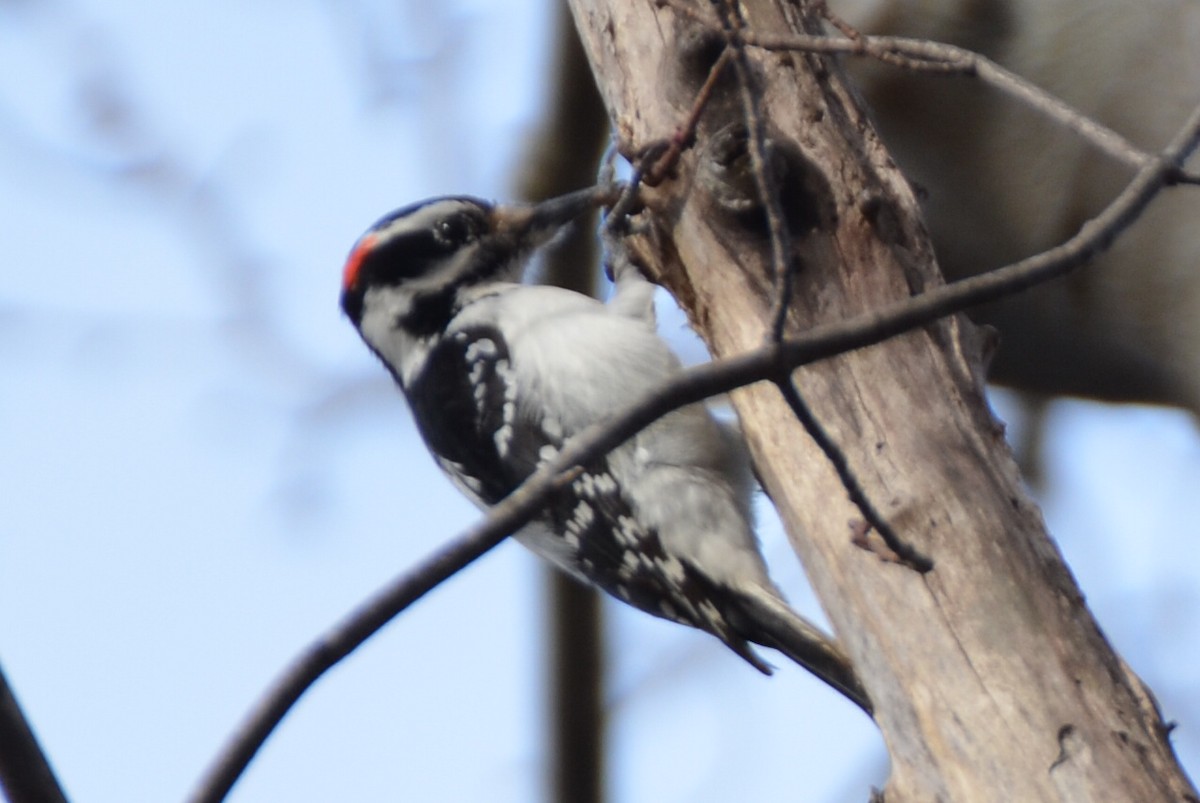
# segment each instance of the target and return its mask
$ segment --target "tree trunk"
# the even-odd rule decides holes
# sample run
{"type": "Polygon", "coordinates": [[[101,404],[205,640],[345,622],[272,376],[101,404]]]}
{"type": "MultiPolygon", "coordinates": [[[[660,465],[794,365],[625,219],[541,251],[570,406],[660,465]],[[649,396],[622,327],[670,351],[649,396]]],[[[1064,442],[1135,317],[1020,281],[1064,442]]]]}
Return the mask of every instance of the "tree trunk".
{"type": "MultiPolygon", "coordinates": [[[[732,397],[761,476],[820,599],[872,697],[893,767],[885,795],[889,801],[1196,800],[1195,792],[1176,761],[1152,698],[1103,637],[1020,481],[1002,431],[986,404],[979,332],[961,315],[876,345],[804,368],[793,376],[806,402],[842,450],[867,496],[904,540],[935,563],[925,574],[893,560],[864,526],[835,471],[770,382],[742,389],[732,397]]],[[[915,199],[846,86],[836,62],[822,57],[749,50],[750,71],[776,157],[770,161],[790,235],[794,288],[786,327],[793,333],[909,296],[941,282],[915,199]]],[[[656,187],[643,187],[647,226],[629,241],[636,258],[674,294],[717,357],[760,346],[769,335],[774,290],[770,244],[745,166],[746,124],[739,87],[728,67],[676,172],[656,187]]],[[[572,9],[626,156],[676,133],[725,40],[655,0],[571,0],[572,9]]],[[[754,30],[819,33],[802,3],[743,0],[747,25],[754,30]]],[[[711,4],[697,4],[696,11],[715,19],[711,4]]]]}

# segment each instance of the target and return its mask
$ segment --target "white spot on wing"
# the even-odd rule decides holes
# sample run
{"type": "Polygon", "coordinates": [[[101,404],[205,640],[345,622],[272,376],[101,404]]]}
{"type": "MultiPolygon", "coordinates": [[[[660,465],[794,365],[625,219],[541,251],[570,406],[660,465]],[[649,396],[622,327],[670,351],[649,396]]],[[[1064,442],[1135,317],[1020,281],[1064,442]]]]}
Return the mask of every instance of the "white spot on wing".
{"type": "MultiPolygon", "coordinates": [[[[501,426],[494,437],[498,452],[502,458],[507,456],[513,435],[517,411],[516,404],[517,391],[514,374],[508,360],[498,360],[495,365],[496,377],[503,383],[504,391],[504,399],[501,414],[502,418],[501,426]]],[[[494,347],[494,343],[486,341],[494,347]]]]}
{"type": "Polygon", "coordinates": [[[591,505],[586,502],[579,501],[573,511],[571,519],[565,523],[568,533],[576,535],[586,532],[595,519],[595,512],[591,505]]]}
{"type": "Polygon", "coordinates": [[[672,556],[668,556],[658,561],[658,567],[662,574],[668,578],[676,586],[682,585],[686,578],[686,575],[683,564],[676,558],[672,556]]]}
{"type": "MultiPolygon", "coordinates": [[[[479,362],[481,357],[493,358],[497,354],[498,350],[494,341],[488,338],[480,337],[471,342],[467,347],[465,355],[468,362],[475,363],[479,362]]],[[[459,333],[459,340],[463,339],[463,334],[459,333]]]]}
{"type": "Polygon", "coordinates": [[[620,487],[610,473],[588,473],[580,476],[572,485],[573,490],[581,496],[592,499],[599,499],[605,496],[617,496],[620,487]]]}
{"type": "Polygon", "coordinates": [[[625,515],[620,515],[617,520],[613,533],[616,541],[623,549],[632,550],[638,548],[641,533],[641,529],[637,522],[632,517],[625,515]]]}

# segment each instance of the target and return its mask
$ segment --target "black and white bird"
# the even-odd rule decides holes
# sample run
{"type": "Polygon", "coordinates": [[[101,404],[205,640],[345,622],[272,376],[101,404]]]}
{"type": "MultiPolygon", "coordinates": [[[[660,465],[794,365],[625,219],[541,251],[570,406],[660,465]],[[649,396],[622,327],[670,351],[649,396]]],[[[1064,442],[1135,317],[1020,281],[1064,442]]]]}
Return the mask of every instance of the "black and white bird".
{"type": "MultiPolygon", "coordinates": [[[[632,267],[619,271],[615,295],[608,305],[567,289],[515,283],[529,255],[562,227],[596,205],[596,192],[582,191],[536,205],[495,205],[470,197],[441,197],[402,208],[374,224],[355,244],[345,267],[341,305],[369,347],[382,360],[406,395],[419,430],[439,466],[466,496],[485,509],[507,496],[574,435],[660,385],[681,369],[678,360],[655,330],[651,284],[632,267]]],[[[780,650],[870,712],[870,704],[847,659],[823,633],[791,610],[769,577],[752,526],[753,478],[742,441],[698,403],[667,415],[608,454],[584,466],[570,485],[555,493],[544,512],[515,535],[516,540],[569,573],[648,613],[708,631],[765,674],[772,670],[750,647],[750,642],[780,650]]]]}

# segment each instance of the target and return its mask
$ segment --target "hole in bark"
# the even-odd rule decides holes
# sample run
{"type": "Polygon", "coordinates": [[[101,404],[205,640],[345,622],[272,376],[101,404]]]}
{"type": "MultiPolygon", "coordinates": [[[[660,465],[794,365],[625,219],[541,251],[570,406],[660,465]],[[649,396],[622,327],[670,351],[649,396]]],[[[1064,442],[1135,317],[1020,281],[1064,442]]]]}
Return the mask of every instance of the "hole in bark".
{"type": "MultiPolygon", "coordinates": [[[[679,58],[673,63],[669,80],[665,82],[672,104],[681,109],[689,108],[695,100],[696,94],[706,81],[712,68],[720,57],[725,45],[725,39],[719,32],[685,21],[680,23],[677,36],[679,58]]],[[[733,94],[735,76],[732,68],[727,66],[718,80],[709,106],[723,106],[733,94]]]]}
{"type": "MultiPolygon", "coordinates": [[[[764,206],[760,198],[753,170],[746,127],[737,123],[726,127],[713,136],[708,144],[700,166],[700,180],[715,205],[744,230],[765,237],[769,232],[764,206]]],[[[766,166],[780,199],[785,225],[790,235],[798,238],[833,224],[836,220],[831,188],[823,173],[793,143],[767,138],[768,157],[766,166]]]]}

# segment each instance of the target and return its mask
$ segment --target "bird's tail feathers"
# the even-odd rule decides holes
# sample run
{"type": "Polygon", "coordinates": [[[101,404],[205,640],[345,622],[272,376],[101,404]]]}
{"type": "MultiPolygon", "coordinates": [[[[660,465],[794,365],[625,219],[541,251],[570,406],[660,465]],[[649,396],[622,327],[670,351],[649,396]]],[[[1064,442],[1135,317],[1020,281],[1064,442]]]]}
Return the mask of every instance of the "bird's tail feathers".
{"type": "MultiPolygon", "coordinates": [[[[782,599],[770,591],[756,586],[751,588],[743,588],[740,601],[745,621],[736,623],[741,635],[752,642],[778,650],[851,700],[869,715],[873,715],[873,706],[849,659],[830,636],[792,610],[782,599]]],[[[761,669],[761,659],[751,662],[761,669]]]]}

